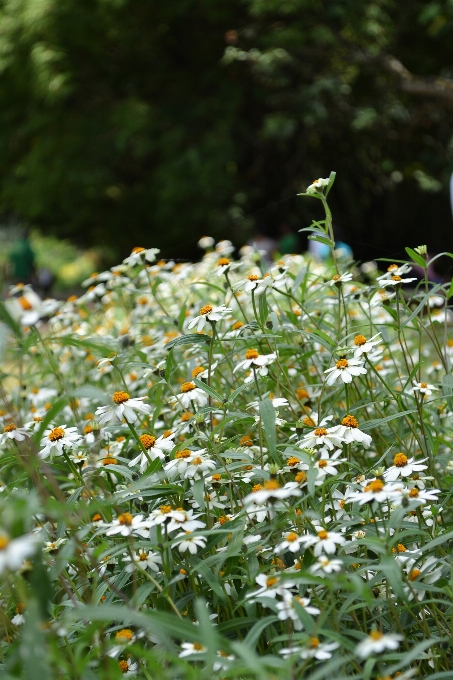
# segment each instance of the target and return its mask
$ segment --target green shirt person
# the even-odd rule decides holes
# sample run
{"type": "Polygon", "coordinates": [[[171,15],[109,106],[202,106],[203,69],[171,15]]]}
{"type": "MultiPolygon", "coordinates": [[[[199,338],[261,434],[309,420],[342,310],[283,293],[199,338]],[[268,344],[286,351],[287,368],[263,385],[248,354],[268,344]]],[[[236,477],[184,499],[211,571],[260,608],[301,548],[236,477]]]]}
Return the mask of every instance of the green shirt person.
{"type": "Polygon", "coordinates": [[[16,282],[29,283],[31,280],[35,270],[35,255],[28,239],[28,234],[24,234],[21,238],[16,241],[9,252],[9,260],[11,268],[11,277],[16,282]]]}

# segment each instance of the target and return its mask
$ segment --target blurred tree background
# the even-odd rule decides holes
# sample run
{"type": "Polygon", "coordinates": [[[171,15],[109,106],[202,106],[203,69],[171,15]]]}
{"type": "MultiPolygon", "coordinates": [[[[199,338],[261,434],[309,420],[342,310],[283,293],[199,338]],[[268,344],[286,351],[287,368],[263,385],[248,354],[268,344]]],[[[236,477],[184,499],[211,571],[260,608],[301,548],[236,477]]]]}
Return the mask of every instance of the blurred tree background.
{"type": "Polygon", "coordinates": [[[432,250],[453,249],[448,187],[453,161],[453,0],[170,0],[0,0],[0,212],[87,247],[100,245],[120,256],[136,245],[160,246],[164,257],[193,257],[197,239],[204,234],[231,239],[240,246],[256,224],[275,232],[283,221],[298,229],[309,225],[311,204],[296,197],[312,180],[335,169],[339,176],[332,197],[335,219],[360,259],[396,254],[406,246],[427,242],[432,250]]]}

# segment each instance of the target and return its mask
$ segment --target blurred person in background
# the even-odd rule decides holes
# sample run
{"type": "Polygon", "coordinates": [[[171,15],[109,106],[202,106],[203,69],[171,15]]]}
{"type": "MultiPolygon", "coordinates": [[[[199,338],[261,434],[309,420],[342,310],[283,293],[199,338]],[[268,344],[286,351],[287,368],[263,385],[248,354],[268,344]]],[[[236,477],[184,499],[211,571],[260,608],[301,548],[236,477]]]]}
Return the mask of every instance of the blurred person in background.
{"type": "Polygon", "coordinates": [[[300,246],[299,239],[297,235],[288,223],[284,222],[279,225],[279,231],[280,237],[278,243],[278,250],[281,255],[288,254],[297,254],[300,250],[300,246]]]}
{"type": "Polygon", "coordinates": [[[25,230],[14,244],[8,254],[9,269],[8,274],[8,278],[12,279],[13,283],[32,283],[35,276],[35,255],[29,240],[29,231],[25,230]]]}

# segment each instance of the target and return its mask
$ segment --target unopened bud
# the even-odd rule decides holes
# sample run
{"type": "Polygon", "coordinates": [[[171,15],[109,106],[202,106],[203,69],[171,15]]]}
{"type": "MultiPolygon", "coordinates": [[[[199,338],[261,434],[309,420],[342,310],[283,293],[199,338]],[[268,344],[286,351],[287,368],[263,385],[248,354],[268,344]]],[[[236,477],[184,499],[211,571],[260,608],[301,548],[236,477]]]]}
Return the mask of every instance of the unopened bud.
{"type": "Polygon", "coordinates": [[[280,469],[280,468],[277,464],[273,463],[269,465],[269,470],[271,477],[275,477],[278,473],[280,469]]]}
{"type": "Polygon", "coordinates": [[[415,252],[426,259],[427,255],[427,247],[426,245],[422,245],[414,248],[415,252]]]}

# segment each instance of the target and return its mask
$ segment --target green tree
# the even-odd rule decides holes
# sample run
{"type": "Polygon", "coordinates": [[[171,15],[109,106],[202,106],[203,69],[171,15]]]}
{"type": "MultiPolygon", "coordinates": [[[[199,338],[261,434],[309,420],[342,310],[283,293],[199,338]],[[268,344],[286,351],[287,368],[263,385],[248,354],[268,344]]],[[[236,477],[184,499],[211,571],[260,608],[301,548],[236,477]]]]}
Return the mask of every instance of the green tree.
{"type": "Polygon", "coordinates": [[[313,211],[294,196],[316,177],[335,169],[340,175],[332,200],[336,216],[359,257],[400,250],[407,240],[425,242],[428,224],[432,248],[452,237],[446,184],[452,167],[453,103],[452,57],[453,1],[333,0],[176,0],[166,3],[149,0],[1,0],[0,5],[0,211],[14,213],[44,229],[86,244],[107,243],[122,253],[134,245],[159,245],[165,256],[192,256],[195,240],[206,232],[243,242],[254,219],[275,229],[283,220],[302,228],[313,211]]]}

